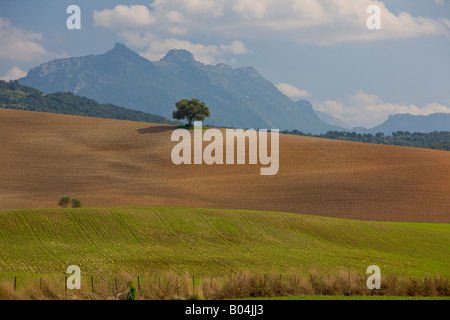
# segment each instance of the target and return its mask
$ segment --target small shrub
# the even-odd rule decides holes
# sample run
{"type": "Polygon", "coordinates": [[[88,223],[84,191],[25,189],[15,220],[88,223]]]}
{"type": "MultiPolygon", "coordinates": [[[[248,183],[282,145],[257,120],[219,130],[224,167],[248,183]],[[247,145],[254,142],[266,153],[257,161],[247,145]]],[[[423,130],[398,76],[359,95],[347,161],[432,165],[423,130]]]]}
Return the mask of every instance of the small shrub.
{"type": "Polygon", "coordinates": [[[71,197],[68,195],[61,197],[58,203],[58,205],[64,208],[67,208],[71,202],[71,197]]]}
{"type": "Polygon", "coordinates": [[[72,208],[81,208],[81,201],[78,199],[71,199],[72,208]]]}
{"type": "Polygon", "coordinates": [[[126,300],[136,300],[136,289],[132,284],[132,282],[128,282],[129,290],[126,297],[126,300]]]}

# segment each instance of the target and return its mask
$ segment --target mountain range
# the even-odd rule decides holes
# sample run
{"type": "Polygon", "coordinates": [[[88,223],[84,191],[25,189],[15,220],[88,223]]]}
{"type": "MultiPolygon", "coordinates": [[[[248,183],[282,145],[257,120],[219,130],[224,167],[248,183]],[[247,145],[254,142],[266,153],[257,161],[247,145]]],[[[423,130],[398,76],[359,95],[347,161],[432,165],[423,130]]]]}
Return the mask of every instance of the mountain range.
{"type": "Polygon", "coordinates": [[[68,92],[93,99],[104,104],[112,104],[131,109],[162,116],[171,119],[175,102],[181,99],[197,98],[206,103],[211,112],[211,117],[205,121],[211,125],[242,128],[277,128],[281,130],[298,130],[306,133],[317,134],[333,131],[355,131],[359,133],[374,133],[382,132],[387,135],[397,131],[423,132],[450,131],[450,114],[434,114],[427,116],[415,116],[407,114],[391,115],[388,120],[376,127],[369,129],[359,127],[351,129],[342,121],[327,113],[316,111],[308,100],[302,100],[295,102],[281,92],[269,81],[264,78],[252,67],[234,68],[225,64],[207,65],[195,60],[193,54],[185,50],[172,49],[160,61],[150,61],[118,42],[113,49],[103,54],[54,60],[31,69],[25,77],[18,80],[21,84],[39,89],[45,93],[68,92]]]}
{"type": "Polygon", "coordinates": [[[264,78],[252,67],[234,68],[226,64],[208,65],[196,61],[192,53],[185,50],[170,50],[163,59],[153,62],[144,58],[124,45],[117,42],[113,49],[103,54],[55,60],[31,69],[26,77],[18,80],[22,84],[36,88],[46,93],[69,92],[90,98],[102,103],[109,103],[170,118],[176,101],[182,99],[198,98],[210,108],[211,117],[205,121],[211,125],[245,128],[257,128],[297,129],[311,133],[322,133],[332,130],[342,130],[341,127],[331,125],[319,119],[311,104],[305,100],[295,102],[283,94],[270,82],[264,78]]]}
{"type": "Polygon", "coordinates": [[[419,132],[427,133],[437,131],[450,131],[450,114],[446,113],[435,113],[427,116],[406,114],[400,114],[392,115],[384,122],[378,126],[370,129],[357,127],[352,130],[359,133],[370,133],[374,134],[381,132],[386,135],[390,135],[394,132],[400,131],[419,132]]]}

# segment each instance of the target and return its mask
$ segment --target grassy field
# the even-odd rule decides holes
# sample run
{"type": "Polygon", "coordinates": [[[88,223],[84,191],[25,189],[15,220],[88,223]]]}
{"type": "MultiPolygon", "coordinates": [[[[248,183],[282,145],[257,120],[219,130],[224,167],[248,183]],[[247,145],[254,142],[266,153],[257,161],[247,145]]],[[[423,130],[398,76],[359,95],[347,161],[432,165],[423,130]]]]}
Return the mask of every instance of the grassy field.
{"type": "Polygon", "coordinates": [[[233,274],[244,271],[277,274],[308,274],[312,270],[326,274],[332,274],[350,268],[352,273],[364,275],[368,265],[379,265],[383,274],[399,274],[411,277],[437,276],[450,277],[450,224],[398,223],[371,222],[283,213],[235,210],[173,208],[83,208],[78,209],[45,209],[0,211],[0,275],[60,275],[72,264],[80,266],[84,275],[106,272],[114,274],[125,272],[142,275],[163,272],[187,273],[201,277],[233,274]]]}

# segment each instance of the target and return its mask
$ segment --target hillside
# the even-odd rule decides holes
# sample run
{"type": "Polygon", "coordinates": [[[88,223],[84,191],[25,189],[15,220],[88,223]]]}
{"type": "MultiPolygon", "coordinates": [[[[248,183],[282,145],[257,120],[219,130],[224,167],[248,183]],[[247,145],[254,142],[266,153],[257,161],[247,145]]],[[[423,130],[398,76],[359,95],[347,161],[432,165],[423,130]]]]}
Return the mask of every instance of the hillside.
{"type": "Polygon", "coordinates": [[[450,151],[450,131],[438,132],[436,131],[428,133],[421,133],[417,132],[413,133],[401,131],[394,132],[390,135],[385,136],[383,133],[378,133],[374,135],[370,133],[363,133],[330,131],[325,134],[313,135],[304,133],[297,130],[291,131],[281,131],[285,134],[290,134],[306,136],[311,136],[321,138],[335,139],[349,141],[380,144],[385,145],[390,145],[412,147],[433,149],[450,151]]]}
{"type": "Polygon", "coordinates": [[[408,224],[398,224],[367,222],[284,213],[251,211],[175,208],[121,208],[83,209],[53,209],[0,211],[0,276],[10,273],[61,274],[73,262],[80,266],[86,275],[125,271],[135,274],[147,274],[171,271],[181,274],[185,272],[198,276],[214,276],[225,275],[241,271],[308,274],[312,269],[332,274],[349,268],[358,274],[363,274],[368,266],[375,263],[380,266],[384,275],[389,274],[418,277],[434,275],[449,277],[450,254],[448,225],[408,224]]]}
{"type": "Polygon", "coordinates": [[[0,109],[0,149],[4,151],[0,159],[0,209],[45,208],[55,207],[60,197],[66,194],[81,199],[83,206],[94,207],[128,206],[151,207],[196,207],[278,211],[366,220],[391,221],[450,222],[450,153],[443,151],[387,146],[287,135],[280,135],[280,169],[276,176],[260,176],[260,165],[188,165],[176,166],[171,161],[171,150],[176,143],[170,139],[174,127],[167,125],[0,109]]]}
{"type": "Polygon", "coordinates": [[[164,117],[124,108],[108,104],[100,104],[94,100],[64,92],[59,92],[51,94],[45,94],[36,89],[21,85],[17,82],[6,82],[0,80],[0,108],[35,111],[74,115],[87,116],[101,118],[117,119],[137,121],[157,123],[178,123],[175,121],[169,121],[164,117]]]}
{"type": "Polygon", "coordinates": [[[315,113],[311,115],[282,93],[270,82],[264,78],[252,67],[233,68],[224,64],[206,65],[195,60],[193,55],[185,50],[172,50],[160,61],[149,61],[119,42],[113,49],[103,54],[57,60],[46,63],[31,69],[26,77],[18,80],[22,84],[34,87],[46,93],[52,93],[60,91],[73,93],[91,98],[103,103],[110,103],[137,110],[161,115],[170,119],[176,100],[197,98],[205,102],[211,111],[211,116],[206,122],[227,127],[252,128],[298,129],[305,132],[318,133],[341,129],[320,120],[315,113]]]}
{"type": "Polygon", "coordinates": [[[381,132],[387,135],[394,133],[392,132],[402,131],[427,133],[437,131],[450,131],[450,114],[442,113],[435,113],[427,116],[404,114],[391,115],[385,122],[371,129],[359,128],[354,128],[354,130],[358,132],[375,133],[381,132]]]}

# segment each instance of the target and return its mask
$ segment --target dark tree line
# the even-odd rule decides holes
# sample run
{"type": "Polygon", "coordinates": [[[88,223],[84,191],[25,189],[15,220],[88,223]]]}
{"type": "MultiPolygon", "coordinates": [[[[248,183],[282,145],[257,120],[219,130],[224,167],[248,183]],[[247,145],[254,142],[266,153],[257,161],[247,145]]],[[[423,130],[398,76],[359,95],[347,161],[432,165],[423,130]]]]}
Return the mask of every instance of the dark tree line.
{"type": "Polygon", "coordinates": [[[145,122],[179,124],[179,122],[169,120],[162,116],[147,113],[116,106],[111,104],[100,104],[94,100],[83,97],[77,96],[71,93],[60,92],[46,95],[34,88],[21,85],[16,81],[5,82],[0,80],[0,108],[45,112],[103,118],[127,120],[145,122]]]}
{"type": "Polygon", "coordinates": [[[287,130],[281,133],[315,137],[351,141],[369,143],[389,145],[404,146],[413,147],[434,149],[450,151],[450,132],[444,131],[444,132],[418,133],[420,132],[411,133],[407,131],[401,131],[393,132],[392,135],[384,135],[384,133],[376,133],[375,135],[370,133],[362,133],[341,131],[329,131],[325,134],[311,135],[313,134],[306,134],[298,130],[289,131],[287,130]]]}

